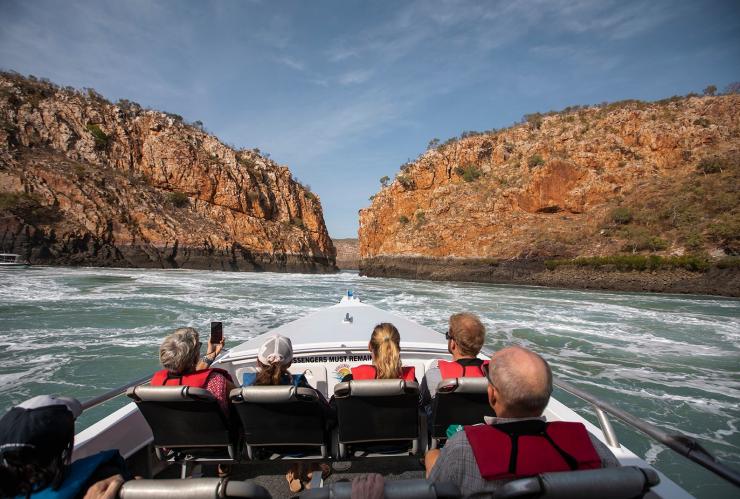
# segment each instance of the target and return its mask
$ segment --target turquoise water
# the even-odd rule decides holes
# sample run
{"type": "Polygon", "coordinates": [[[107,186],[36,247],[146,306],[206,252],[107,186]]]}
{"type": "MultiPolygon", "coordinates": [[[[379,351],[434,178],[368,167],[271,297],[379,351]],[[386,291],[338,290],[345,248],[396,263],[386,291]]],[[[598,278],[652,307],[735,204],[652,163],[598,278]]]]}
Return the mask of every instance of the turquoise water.
{"type": "MultiPolygon", "coordinates": [[[[551,363],[555,374],[661,427],[693,436],[714,454],[735,467],[740,467],[740,301],[721,298],[575,291],[468,283],[451,283],[365,278],[349,272],[327,275],[73,268],[33,268],[0,272],[0,409],[4,410],[31,396],[43,393],[59,393],[86,399],[157,369],[157,349],[162,338],[175,327],[189,325],[206,332],[211,320],[223,320],[227,344],[233,345],[334,302],[351,287],[361,299],[442,332],[451,313],[468,309],[481,315],[489,331],[487,344],[495,349],[516,342],[542,353],[551,363]]],[[[737,490],[663,447],[652,443],[617,423],[616,428],[621,441],[699,497],[734,497],[737,490]]],[[[85,413],[78,422],[79,430],[127,402],[122,397],[85,413]]],[[[575,407],[585,406],[565,394],[556,391],[557,398],[575,407]]]]}

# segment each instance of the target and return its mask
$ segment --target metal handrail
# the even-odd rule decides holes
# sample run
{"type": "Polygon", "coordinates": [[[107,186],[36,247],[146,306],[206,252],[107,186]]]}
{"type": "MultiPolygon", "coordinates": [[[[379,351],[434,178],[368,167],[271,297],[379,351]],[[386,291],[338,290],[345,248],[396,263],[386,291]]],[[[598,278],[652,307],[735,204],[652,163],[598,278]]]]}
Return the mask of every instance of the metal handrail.
{"type": "MultiPolygon", "coordinates": [[[[735,485],[740,487],[740,472],[720,462],[706,450],[694,439],[682,434],[670,434],[652,424],[642,420],[623,410],[577,387],[568,382],[553,378],[554,385],[571,394],[593,405],[598,411],[602,411],[612,415],[631,427],[638,430],[685,457],[691,460],[735,485]]],[[[607,434],[607,430],[602,426],[602,430],[607,434]]],[[[600,424],[603,418],[599,417],[600,424]]]]}
{"type": "Polygon", "coordinates": [[[115,388],[81,403],[83,411],[101,404],[124,393],[128,388],[146,383],[150,381],[152,376],[151,374],[130,382],[124,385],[115,388]]]}

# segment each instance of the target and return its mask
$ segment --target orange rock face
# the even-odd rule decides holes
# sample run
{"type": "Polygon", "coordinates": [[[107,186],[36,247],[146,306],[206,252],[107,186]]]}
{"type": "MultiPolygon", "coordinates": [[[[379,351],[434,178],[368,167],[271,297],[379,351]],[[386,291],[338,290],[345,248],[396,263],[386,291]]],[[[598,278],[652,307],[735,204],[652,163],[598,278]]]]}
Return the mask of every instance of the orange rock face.
{"type": "Polygon", "coordinates": [[[655,103],[625,102],[543,116],[504,130],[470,136],[428,150],[402,170],[391,184],[376,194],[370,207],[360,211],[360,256],[364,261],[377,257],[438,257],[516,259],[608,255],[623,252],[630,239],[639,237],[654,242],[654,251],[665,255],[699,251],[733,254],[738,240],[736,216],[740,202],[737,192],[738,152],[740,148],[740,95],[677,98],[655,103]],[[628,225],[616,226],[609,215],[618,206],[635,212],[635,220],[628,225]],[[709,174],[696,171],[703,158],[725,157],[722,169],[709,174]],[[720,209],[701,199],[716,192],[707,181],[723,186],[720,209]],[[689,206],[671,206],[678,194],[685,195],[689,206]],[[684,218],[674,215],[685,208],[694,210],[684,218]],[[676,186],[676,195],[670,193],[670,186],[676,186]]]}
{"type": "Polygon", "coordinates": [[[25,254],[35,262],[130,266],[162,266],[256,270],[334,271],[335,251],[327,232],[319,198],[293,179],[288,168],[279,165],[255,151],[232,149],[198,127],[184,124],[179,116],[139,108],[135,103],[121,102],[114,106],[93,92],[86,94],[3,73],[0,79],[0,189],[4,198],[4,216],[0,221],[3,250],[25,254]]]}

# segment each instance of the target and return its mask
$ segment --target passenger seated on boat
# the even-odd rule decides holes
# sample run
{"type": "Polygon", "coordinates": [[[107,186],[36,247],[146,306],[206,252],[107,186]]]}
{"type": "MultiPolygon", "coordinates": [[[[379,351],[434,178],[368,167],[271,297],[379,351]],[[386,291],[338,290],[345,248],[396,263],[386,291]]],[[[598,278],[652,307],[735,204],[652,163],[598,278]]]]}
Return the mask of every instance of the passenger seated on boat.
{"type": "Polygon", "coordinates": [[[292,374],[288,370],[292,362],[293,356],[292,342],[289,338],[275,333],[267,339],[259,348],[257,357],[258,361],[258,372],[244,372],[242,380],[242,386],[261,385],[291,385],[311,389],[316,392],[326,409],[325,415],[328,426],[334,426],[335,412],[329,409],[329,403],[324,395],[318,390],[311,386],[303,374],[292,374]]]}
{"type": "Polygon", "coordinates": [[[293,385],[297,387],[311,388],[303,374],[291,374],[288,369],[292,363],[293,355],[292,343],[290,338],[276,334],[269,337],[259,348],[257,357],[258,361],[258,372],[244,372],[242,382],[242,386],[261,385],[293,385]]]}
{"type": "Polygon", "coordinates": [[[123,482],[131,478],[122,457],[117,450],[103,451],[71,463],[74,435],[74,422],[82,410],[80,402],[71,398],[42,395],[28,400],[9,410],[0,420],[0,497],[86,497],[102,497],[102,493],[110,493],[109,497],[114,497],[123,482]]]}
{"type": "Polygon", "coordinates": [[[379,379],[403,379],[407,381],[416,381],[414,367],[405,367],[401,365],[400,348],[400,335],[396,327],[390,323],[382,323],[375,326],[368,346],[372,359],[373,365],[362,365],[351,368],[351,373],[343,377],[342,382],[354,380],[379,379]]]}
{"type": "Polygon", "coordinates": [[[452,361],[437,360],[432,362],[426,372],[420,385],[421,403],[427,410],[428,416],[431,403],[435,395],[438,384],[444,379],[464,377],[485,377],[483,366],[488,363],[477,357],[484,343],[485,337],[485,328],[478,317],[471,313],[459,313],[450,316],[448,330],[445,336],[448,342],[448,350],[452,357],[452,361]]]}
{"type": "Polygon", "coordinates": [[[159,350],[160,362],[164,369],[156,372],[151,379],[151,386],[183,385],[207,389],[215,396],[222,411],[229,417],[229,393],[234,387],[230,374],[225,370],[209,367],[224,347],[224,338],[217,344],[213,344],[209,341],[206,356],[200,357],[201,344],[197,330],[190,327],[184,327],[176,330],[164,339],[159,350]]]}
{"type": "Polygon", "coordinates": [[[493,355],[488,368],[488,397],[497,417],[486,418],[485,424],[467,426],[449,439],[443,449],[428,451],[425,458],[427,477],[434,482],[451,482],[457,485],[463,495],[484,491],[492,492],[509,480],[549,472],[593,469],[612,464],[613,456],[604,446],[594,444],[595,437],[590,435],[583,424],[575,422],[546,422],[543,414],[552,392],[552,375],[549,365],[541,356],[521,347],[508,347],[493,355]]]}

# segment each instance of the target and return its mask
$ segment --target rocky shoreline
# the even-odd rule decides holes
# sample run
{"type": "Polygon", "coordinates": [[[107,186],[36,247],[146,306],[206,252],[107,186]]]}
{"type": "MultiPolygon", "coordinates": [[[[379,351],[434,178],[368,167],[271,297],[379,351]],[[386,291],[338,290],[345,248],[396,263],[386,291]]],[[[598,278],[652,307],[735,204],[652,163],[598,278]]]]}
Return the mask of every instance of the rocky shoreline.
{"type": "Polygon", "coordinates": [[[504,284],[531,285],[572,289],[717,295],[740,298],[740,270],[736,268],[721,269],[714,267],[705,272],[694,272],[683,269],[644,271],[622,271],[606,268],[588,268],[572,266],[560,266],[551,271],[547,269],[543,260],[527,259],[498,261],[493,259],[479,259],[382,256],[360,260],[360,274],[371,277],[385,277],[445,281],[462,281],[504,284]]]}

